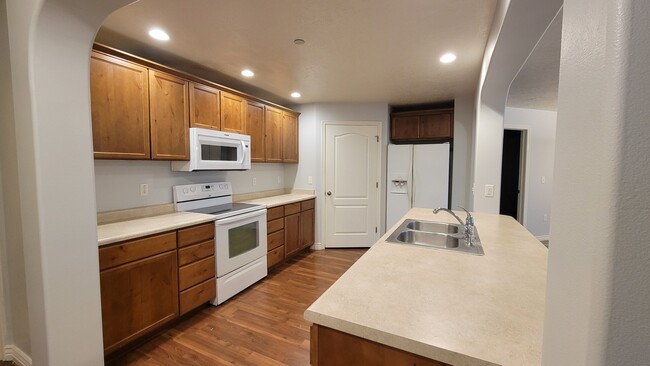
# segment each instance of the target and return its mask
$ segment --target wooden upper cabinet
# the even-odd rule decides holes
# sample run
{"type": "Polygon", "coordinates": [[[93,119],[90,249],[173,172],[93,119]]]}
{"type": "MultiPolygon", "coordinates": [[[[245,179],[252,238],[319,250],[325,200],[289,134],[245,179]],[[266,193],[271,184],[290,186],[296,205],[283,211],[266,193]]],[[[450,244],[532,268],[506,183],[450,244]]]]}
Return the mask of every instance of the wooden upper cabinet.
{"type": "Polygon", "coordinates": [[[398,142],[439,142],[453,139],[453,109],[440,109],[438,110],[412,111],[395,113],[391,114],[391,140],[398,142]]]}
{"type": "Polygon", "coordinates": [[[266,158],[266,162],[283,162],[282,145],[282,138],[283,116],[281,110],[267,106],[265,110],[265,122],[266,138],[265,142],[266,158]]]}
{"type": "Polygon", "coordinates": [[[93,52],[91,56],[90,71],[91,102],[94,157],[98,159],[150,159],[149,118],[149,97],[147,68],[120,59],[115,57],[93,52]]]}
{"type": "Polygon", "coordinates": [[[265,108],[264,104],[248,100],[246,102],[246,133],[251,136],[251,162],[265,162],[265,133],[264,112],[265,108]]]}
{"type": "Polygon", "coordinates": [[[221,126],[220,101],[220,90],[199,83],[189,82],[190,98],[190,127],[198,127],[219,130],[221,126]]]}
{"type": "Polygon", "coordinates": [[[298,161],[298,114],[284,111],[282,117],[282,162],[297,163],[298,161]]]}
{"type": "Polygon", "coordinates": [[[151,140],[151,151],[152,159],[163,160],[189,160],[189,132],[188,81],[168,74],[153,70],[149,70],[150,96],[151,140]]]}
{"type": "Polygon", "coordinates": [[[245,120],[246,100],[243,98],[233,94],[221,91],[221,131],[230,132],[242,134],[246,132],[245,120]]]}

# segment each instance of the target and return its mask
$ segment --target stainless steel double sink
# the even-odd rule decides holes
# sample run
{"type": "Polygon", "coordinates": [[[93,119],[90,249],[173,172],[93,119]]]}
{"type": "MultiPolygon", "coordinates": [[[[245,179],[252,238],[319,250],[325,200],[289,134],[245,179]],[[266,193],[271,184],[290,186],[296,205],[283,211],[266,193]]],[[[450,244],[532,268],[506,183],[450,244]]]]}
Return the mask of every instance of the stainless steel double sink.
{"type": "Polygon", "coordinates": [[[474,229],[474,238],[471,246],[467,244],[464,231],[464,227],[460,225],[447,223],[405,219],[398,227],[388,238],[387,241],[392,243],[414,245],[427,247],[435,249],[447,250],[474,255],[485,255],[476,229],[474,229]]]}

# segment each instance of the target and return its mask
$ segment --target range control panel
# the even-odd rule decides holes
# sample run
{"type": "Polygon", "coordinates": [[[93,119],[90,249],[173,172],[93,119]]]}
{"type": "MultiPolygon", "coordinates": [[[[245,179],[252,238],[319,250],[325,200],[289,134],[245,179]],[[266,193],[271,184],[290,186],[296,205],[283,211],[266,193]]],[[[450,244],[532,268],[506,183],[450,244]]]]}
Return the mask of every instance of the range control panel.
{"type": "Polygon", "coordinates": [[[173,186],[173,195],[174,203],[207,198],[226,196],[232,195],[232,187],[230,182],[216,182],[212,183],[206,183],[185,185],[173,186]]]}

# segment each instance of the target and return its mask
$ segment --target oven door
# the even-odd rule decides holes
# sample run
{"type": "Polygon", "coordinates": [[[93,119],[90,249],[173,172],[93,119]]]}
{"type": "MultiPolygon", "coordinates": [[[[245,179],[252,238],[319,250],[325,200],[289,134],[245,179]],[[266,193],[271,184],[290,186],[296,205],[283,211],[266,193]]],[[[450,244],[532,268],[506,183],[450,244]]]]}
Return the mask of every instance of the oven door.
{"type": "Polygon", "coordinates": [[[221,277],[267,254],[267,234],[266,209],[256,211],[234,216],[215,221],[216,268],[217,277],[221,277]]]}

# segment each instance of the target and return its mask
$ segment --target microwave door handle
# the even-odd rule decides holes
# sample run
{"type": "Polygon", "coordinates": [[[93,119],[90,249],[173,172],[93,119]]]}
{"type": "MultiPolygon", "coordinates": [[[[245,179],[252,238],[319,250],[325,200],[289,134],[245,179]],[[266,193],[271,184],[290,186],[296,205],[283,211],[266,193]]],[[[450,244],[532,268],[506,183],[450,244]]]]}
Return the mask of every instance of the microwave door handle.
{"type": "Polygon", "coordinates": [[[243,154],[242,152],[242,157],[241,161],[238,162],[238,164],[243,164],[246,159],[246,155],[248,154],[248,150],[244,141],[243,140],[241,141],[240,142],[242,146],[242,148],[243,154]]]}
{"type": "Polygon", "coordinates": [[[265,208],[264,210],[260,210],[249,213],[238,215],[232,217],[216,220],[216,225],[222,225],[229,224],[235,222],[244,220],[250,218],[261,216],[266,213],[266,212],[265,208]]]}

